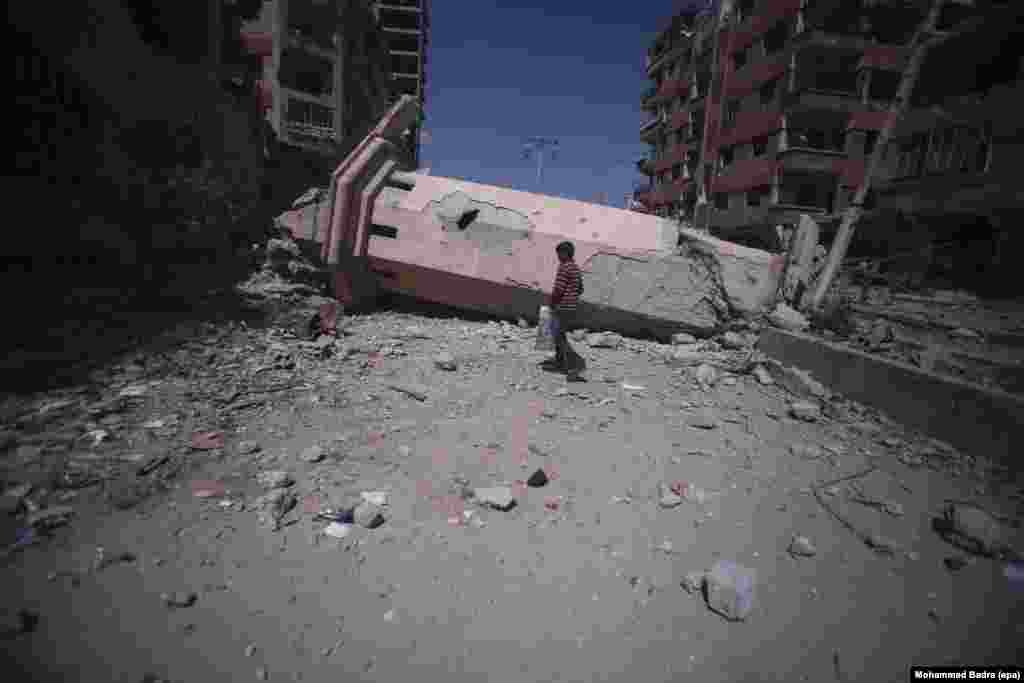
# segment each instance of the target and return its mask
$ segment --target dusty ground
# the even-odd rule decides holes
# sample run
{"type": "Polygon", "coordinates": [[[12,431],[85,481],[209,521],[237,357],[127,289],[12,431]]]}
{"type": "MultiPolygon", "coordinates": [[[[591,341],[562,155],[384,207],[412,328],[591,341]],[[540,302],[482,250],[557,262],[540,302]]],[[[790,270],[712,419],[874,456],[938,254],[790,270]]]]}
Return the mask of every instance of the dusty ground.
{"type": "MultiPolygon", "coordinates": [[[[96,384],[7,405],[4,466],[6,483],[35,482],[30,505],[72,505],[76,514],[50,538],[8,555],[2,570],[3,608],[37,614],[36,628],[0,641],[13,680],[57,681],[228,680],[662,681],[903,681],[909,664],[1020,662],[1024,605],[1002,562],[981,558],[953,573],[943,560],[963,555],[932,532],[930,520],[946,498],[978,500],[1009,518],[1020,513],[1020,484],[1000,483],[979,454],[959,454],[898,429],[848,403],[833,399],[818,422],[796,421],[786,414],[791,396],[746,374],[721,373],[715,386],[701,387],[692,369],[667,363],[665,346],[628,340],[617,350],[579,347],[590,363],[585,384],[539,369],[532,328],[390,313],[350,318],[339,342],[320,349],[271,330],[229,326],[193,330],[93,377],[96,384]],[[757,605],[745,622],[728,622],[679,585],[686,573],[706,570],[719,558],[757,569],[757,605]],[[862,495],[897,504],[893,514],[849,501],[850,481],[825,492],[835,509],[859,528],[890,539],[897,552],[887,556],[869,548],[822,509],[808,487],[871,467],[878,470],[852,482],[862,495]],[[388,491],[387,523],[373,530],[356,526],[343,541],[324,535],[316,510],[356,503],[364,491],[388,491]],[[298,503],[275,532],[257,475],[266,469],[291,472],[298,503]],[[459,476],[471,486],[510,484],[520,504],[508,512],[481,508],[457,495],[459,476]],[[663,508],[657,485],[676,481],[706,490],[707,500],[663,508]],[[808,536],[818,554],[797,559],[786,552],[793,534],[808,536]],[[168,608],[161,595],[181,591],[198,595],[192,607],[168,608]],[[552,477],[543,489],[517,485],[539,467],[552,477]],[[432,358],[442,350],[456,357],[456,371],[437,369],[432,358]],[[99,471],[101,483],[74,489],[67,480],[99,471]],[[325,447],[325,460],[307,463],[302,454],[316,443],[325,447]],[[424,402],[388,387],[392,383],[416,384],[424,402]],[[190,444],[194,433],[211,431],[220,435],[190,444]]],[[[25,518],[8,518],[5,545],[25,518]]]]}

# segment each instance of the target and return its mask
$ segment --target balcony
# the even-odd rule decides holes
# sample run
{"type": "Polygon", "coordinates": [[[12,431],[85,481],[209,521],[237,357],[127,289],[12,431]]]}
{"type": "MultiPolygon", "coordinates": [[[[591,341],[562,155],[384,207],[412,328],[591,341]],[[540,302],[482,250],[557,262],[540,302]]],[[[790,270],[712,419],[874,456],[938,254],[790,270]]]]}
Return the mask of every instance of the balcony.
{"type": "Polygon", "coordinates": [[[640,131],[641,137],[648,137],[659,130],[666,120],[662,115],[658,115],[653,118],[643,123],[640,131]]]}

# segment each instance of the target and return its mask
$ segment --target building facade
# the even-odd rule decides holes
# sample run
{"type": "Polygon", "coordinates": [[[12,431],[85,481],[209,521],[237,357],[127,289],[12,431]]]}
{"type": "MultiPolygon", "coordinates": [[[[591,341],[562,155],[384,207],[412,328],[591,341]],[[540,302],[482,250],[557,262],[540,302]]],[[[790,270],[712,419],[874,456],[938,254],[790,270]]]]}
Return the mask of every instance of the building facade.
{"type": "MultiPolygon", "coordinates": [[[[640,104],[652,117],[641,127],[641,138],[651,146],[639,169],[650,178],[650,187],[638,197],[657,213],[679,217],[720,236],[743,241],[775,225],[795,222],[800,213],[811,214],[824,223],[834,222],[864,180],[866,162],[885,123],[909,55],[908,45],[931,3],[917,0],[734,0],[711,12],[678,14],[656,39],[647,56],[647,73],[652,82],[640,104]]],[[[963,5],[951,1],[940,20],[940,28],[963,18],[963,5]]]]}
{"type": "MultiPolygon", "coordinates": [[[[390,59],[390,75],[394,86],[390,102],[395,102],[401,95],[410,95],[418,101],[422,112],[426,109],[427,61],[430,20],[428,0],[385,0],[374,3],[380,18],[381,26],[386,38],[390,59]]],[[[410,131],[411,166],[419,169],[421,158],[420,152],[422,121],[410,131]]]]}
{"type": "Polygon", "coordinates": [[[386,110],[392,96],[392,86],[385,39],[372,5],[366,0],[264,0],[259,16],[240,27],[243,46],[259,76],[256,86],[260,103],[275,144],[320,161],[332,169],[386,110]]]}

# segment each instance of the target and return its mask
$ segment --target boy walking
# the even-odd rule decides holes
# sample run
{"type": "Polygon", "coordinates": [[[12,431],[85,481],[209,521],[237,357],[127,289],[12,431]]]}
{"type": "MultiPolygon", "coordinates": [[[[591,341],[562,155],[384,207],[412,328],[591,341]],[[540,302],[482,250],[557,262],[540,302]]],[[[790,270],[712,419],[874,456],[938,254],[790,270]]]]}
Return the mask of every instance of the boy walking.
{"type": "Polygon", "coordinates": [[[574,259],[574,244],[565,240],[555,247],[559,262],[550,301],[553,315],[558,323],[558,333],[555,340],[556,352],[554,363],[558,369],[567,373],[569,381],[582,381],[578,373],[585,364],[583,360],[569,344],[567,336],[568,332],[578,327],[578,305],[580,296],[583,292],[582,274],[574,259]]]}

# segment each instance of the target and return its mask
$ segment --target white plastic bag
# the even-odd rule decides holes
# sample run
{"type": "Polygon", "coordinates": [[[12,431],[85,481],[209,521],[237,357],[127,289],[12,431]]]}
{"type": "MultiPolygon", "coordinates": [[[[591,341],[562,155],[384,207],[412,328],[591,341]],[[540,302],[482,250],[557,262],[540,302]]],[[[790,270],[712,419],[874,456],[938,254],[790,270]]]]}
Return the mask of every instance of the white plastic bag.
{"type": "Polygon", "coordinates": [[[537,351],[550,351],[555,349],[555,341],[557,334],[557,320],[551,313],[550,307],[546,306],[541,306],[539,312],[539,319],[536,343],[535,347],[537,351]]]}

